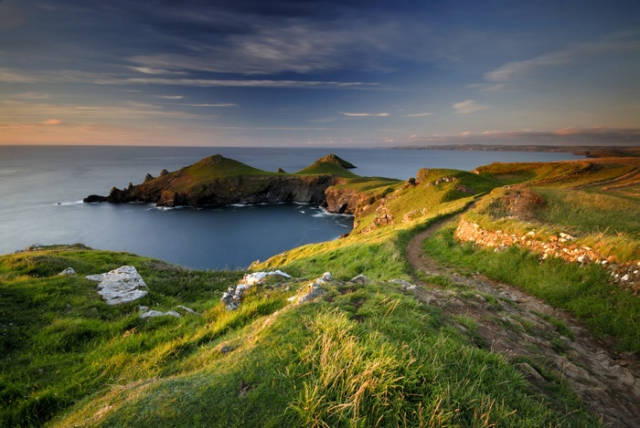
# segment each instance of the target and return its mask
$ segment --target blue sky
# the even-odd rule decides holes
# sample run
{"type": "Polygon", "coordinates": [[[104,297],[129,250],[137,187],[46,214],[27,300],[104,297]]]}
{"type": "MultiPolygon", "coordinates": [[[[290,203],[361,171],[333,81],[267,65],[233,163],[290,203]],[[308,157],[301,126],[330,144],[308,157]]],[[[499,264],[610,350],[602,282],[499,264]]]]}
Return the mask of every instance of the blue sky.
{"type": "Polygon", "coordinates": [[[254,1],[182,1],[0,0],[0,144],[103,144],[273,146],[377,146],[456,143],[615,144],[640,143],[640,1],[457,1],[387,2],[365,1],[254,1]]]}

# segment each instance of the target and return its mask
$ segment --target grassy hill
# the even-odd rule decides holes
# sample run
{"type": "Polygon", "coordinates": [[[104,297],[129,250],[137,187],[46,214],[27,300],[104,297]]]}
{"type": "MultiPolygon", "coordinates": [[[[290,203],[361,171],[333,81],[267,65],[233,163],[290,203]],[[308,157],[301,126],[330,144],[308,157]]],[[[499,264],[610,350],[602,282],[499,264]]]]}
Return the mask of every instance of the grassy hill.
{"type": "MultiPolygon", "coordinates": [[[[421,170],[413,181],[340,175],[348,179],[335,186],[356,192],[361,199],[354,230],[346,238],[292,249],[254,266],[250,270],[282,269],[294,278],[251,288],[236,311],[227,311],[219,298],[244,272],[194,271],[132,254],[93,250],[79,245],[50,247],[0,256],[0,344],[0,425],[5,426],[217,426],[597,426],[601,423],[562,378],[536,365],[545,382],[531,382],[520,361],[497,352],[481,339],[471,319],[407,291],[405,280],[415,283],[420,277],[435,290],[457,290],[463,297],[483,294],[453,285],[444,277],[418,275],[407,260],[406,247],[412,236],[446,217],[455,221],[424,243],[429,255],[465,276],[477,271],[520,287],[582,319],[592,335],[614,340],[621,351],[640,352],[640,340],[634,332],[640,316],[639,298],[612,282],[601,266],[585,267],[556,260],[543,261],[519,247],[499,253],[459,242],[452,237],[457,213],[488,228],[527,232],[534,226],[544,236],[568,230],[584,243],[598,235],[610,253],[623,260],[634,259],[639,240],[635,172],[638,161],[628,158],[546,164],[494,164],[472,173],[439,169],[421,170]],[[136,302],[111,306],[102,301],[85,275],[103,272],[127,264],[135,266],[148,284],[149,294],[136,302]],[[310,281],[329,270],[335,279],[323,285],[324,294],[313,302],[297,305],[288,300],[310,281]],[[198,313],[181,312],[182,317],[139,318],[139,304],[164,311],[185,305],[198,313]],[[515,191],[533,191],[544,203],[523,206],[509,202],[515,191]],[[70,265],[79,273],[65,277],[57,274],[70,265]],[[364,283],[349,280],[360,273],[371,279],[364,283]]],[[[180,171],[192,181],[207,174],[215,156],[180,171]]],[[[313,164],[304,175],[329,170],[352,175],[338,160],[313,164]]],[[[241,164],[223,161],[224,174],[271,174],[241,164]]]]}

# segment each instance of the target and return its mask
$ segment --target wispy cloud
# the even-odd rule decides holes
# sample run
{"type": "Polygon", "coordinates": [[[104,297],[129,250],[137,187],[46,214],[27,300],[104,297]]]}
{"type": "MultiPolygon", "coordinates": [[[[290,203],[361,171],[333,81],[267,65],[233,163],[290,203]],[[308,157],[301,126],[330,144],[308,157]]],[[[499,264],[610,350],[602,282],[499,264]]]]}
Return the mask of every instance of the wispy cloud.
{"type": "Polygon", "coordinates": [[[170,100],[180,100],[184,98],[184,96],[180,95],[158,95],[157,98],[165,99],[170,100]]]}
{"type": "Polygon", "coordinates": [[[390,116],[390,114],[386,112],[375,113],[357,112],[342,112],[343,115],[349,117],[386,117],[390,116]]]}
{"type": "Polygon", "coordinates": [[[182,71],[169,70],[140,66],[129,66],[128,68],[143,74],[152,75],[184,75],[189,73],[182,71]]]}
{"type": "Polygon", "coordinates": [[[528,130],[512,131],[487,130],[480,132],[465,131],[455,135],[433,135],[427,136],[411,135],[408,139],[410,143],[440,144],[529,144],[552,145],[625,145],[640,144],[640,128],[610,128],[606,127],[580,128],[568,127],[550,131],[534,131],[528,130]]]}
{"type": "Polygon", "coordinates": [[[62,121],[58,119],[48,119],[44,121],[41,123],[44,125],[58,125],[62,124],[62,121]]]}
{"type": "Polygon", "coordinates": [[[493,70],[485,73],[485,79],[490,82],[505,82],[520,78],[541,69],[561,66],[573,63],[580,59],[597,55],[615,53],[640,52],[640,41],[637,40],[617,41],[609,41],[578,44],[564,49],[551,52],[528,59],[524,60],[508,62],[493,70]]]}
{"type": "Polygon", "coordinates": [[[430,116],[434,113],[427,112],[423,112],[421,113],[417,113],[407,114],[407,117],[415,118],[420,117],[425,117],[430,116]]]}
{"type": "Polygon", "coordinates": [[[453,106],[454,109],[457,114],[468,114],[488,109],[487,105],[478,104],[475,100],[469,99],[456,103],[454,103],[453,106]]]}
{"type": "Polygon", "coordinates": [[[182,104],[182,105],[190,107],[195,107],[208,108],[208,107],[215,108],[219,108],[234,107],[237,105],[234,103],[214,103],[208,104],[210,103],[205,103],[203,104],[182,104]]]}

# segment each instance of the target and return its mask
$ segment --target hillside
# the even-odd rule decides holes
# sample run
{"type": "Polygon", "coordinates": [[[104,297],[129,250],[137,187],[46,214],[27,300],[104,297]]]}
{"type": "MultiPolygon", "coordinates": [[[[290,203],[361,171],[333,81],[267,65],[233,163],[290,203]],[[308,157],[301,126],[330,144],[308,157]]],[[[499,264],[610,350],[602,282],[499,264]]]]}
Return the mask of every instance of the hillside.
{"type": "MultiPolygon", "coordinates": [[[[250,267],[249,272],[282,270],[285,274],[242,278],[245,272],[194,271],[131,254],[93,250],[79,245],[39,248],[0,257],[0,302],[3,354],[0,359],[0,425],[101,426],[400,426],[635,426],[640,417],[640,345],[637,264],[640,241],[638,159],[608,158],[570,162],[490,165],[473,172],[423,168],[408,182],[375,177],[337,176],[323,192],[324,201],[333,210],[355,214],[354,230],[342,239],[292,249],[250,267]],[[134,266],[146,283],[146,295],[129,303],[108,305],[96,291],[96,283],[84,277],[127,265],[134,266]],[[148,309],[163,312],[164,316],[140,318],[148,309]],[[58,275],[69,266],[77,273],[58,275]],[[623,281],[622,269],[632,270],[623,281]]],[[[210,182],[212,165],[220,174],[216,179],[283,176],[214,157],[138,185],[195,186],[199,176],[210,182]]],[[[348,169],[334,158],[285,177],[306,178],[330,168],[348,169]]]]}

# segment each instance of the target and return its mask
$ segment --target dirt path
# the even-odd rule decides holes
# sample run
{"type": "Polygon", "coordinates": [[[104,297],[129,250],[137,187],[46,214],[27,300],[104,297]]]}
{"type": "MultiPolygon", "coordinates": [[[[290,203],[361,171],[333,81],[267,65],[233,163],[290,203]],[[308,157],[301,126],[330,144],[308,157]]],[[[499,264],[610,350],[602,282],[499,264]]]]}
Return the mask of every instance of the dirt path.
{"type": "Polygon", "coordinates": [[[461,315],[472,318],[477,326],[472,332],[460,322],[459,327],[480,340],[486,346],[493,351],[504,355],[507,359],[519,361],[516,365],[534,387],[544,392],[548,385],[547,379],[551,376],[563,378],[585,405],[602,418],[605,426],[620,427],[640,427],[640,361],[633,354],[615,354],[606,343],[593,337],[590,333],[570,316],[509,285],[491,280],[479,274],[465,276],[440,265],[422,250],[423,241],[432,235],[447,222],[458,221],[456,217],[438,222],[412,238],[407,247],[407,257],[415,271],[414,278],[419,287],[414,290],[416,297],[423,302],[436,305],[452,316],[461,315]],[[438,277],[456,285],[444,288],[431,284],[429,277],[438,277]]]}

